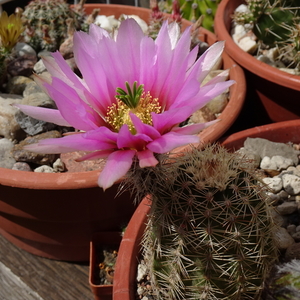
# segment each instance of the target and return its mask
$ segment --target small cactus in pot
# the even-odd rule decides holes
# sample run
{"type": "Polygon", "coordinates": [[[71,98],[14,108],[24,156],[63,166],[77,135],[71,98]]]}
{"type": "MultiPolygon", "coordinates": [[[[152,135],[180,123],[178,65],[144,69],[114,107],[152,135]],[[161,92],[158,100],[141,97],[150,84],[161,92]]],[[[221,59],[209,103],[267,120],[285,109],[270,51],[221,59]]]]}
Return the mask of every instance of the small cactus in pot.
{"type": "Polygon", "coordinates": [[[24,35],[24,40],[29,44],[37,51],[45,50],[50,51],[58,50],[60,45],[68,36],[68,25],[69,20],[72,20],[74,25],[74,29],[78,30],[81,29],[81,24],[84,22],[85,16],[83,9],[84,0],[73,9],[71,9],[69,4],[67,4],[65,0],[33,0],[26,6],[22,16],[23,22],[26,27],[24,35]]]}
{"type": "Polygon", "coordinates": [[[289,67],[299,69],[300,63],[300,1],[285,1],[281,0],[277,1],[269,0],[248,0],[246,1],[248,9],[245,11],[241,11],[235,12],[233,18],[236,23],[251,26],[253,32],[257,38],[262,49],[276,47],[278,51],[277,60],[281,60],[289,67]]]}
{"type": "Polygon", "coordinates": [[[153,169],[133,171],[129,177],[134,184],[138,193],[148,192],[152,199],[152,205],[146,230],[142,242],[143,254],[149,273],[154,292],[158,299],[178,300],[183,299],[226,299],[230,300],[259,299],[270,271],[277,259],[279,254],[273,236],[276,227],[271,218],[271,205],[267,200],[266,192],[267,188],[260,181],[255,174],[250,161],[217,145],[211,145],[201,149],[194,149],[180,156],[174,157],[169,157],[153,169]]]}

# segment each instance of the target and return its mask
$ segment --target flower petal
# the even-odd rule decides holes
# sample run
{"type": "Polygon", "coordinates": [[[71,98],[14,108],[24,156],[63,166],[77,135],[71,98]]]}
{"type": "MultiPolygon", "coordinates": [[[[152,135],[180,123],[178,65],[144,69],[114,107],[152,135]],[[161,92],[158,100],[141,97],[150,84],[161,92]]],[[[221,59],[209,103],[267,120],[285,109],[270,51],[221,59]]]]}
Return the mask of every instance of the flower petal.
{"type": "Polygon", "coordinates": [[[198,136],[188,135],[182,135],[175,132],[169,132],[164,135],[160,138],[148,144],[147,147],[150,150],[156,153],[166,153],[180,146],[186,145],[192,143],[199,143],[200,140],[198,136]]]}
{"type": "Polygon", "coordinates": [[[88,140],[84,137],[84,133],[80,133],[76,134],[68,135],[61,138],[52,138],[39,141],[38,143],[24,146],[25,150],[41,153],[55,154],[64,153],[75,151],[95,151],[100,149],[104,149],[103,150],[116,148],[114,144],[111,143],[111,141],[92,140],[92,139],[88,140]]]}
{"type": "Polygon", "coordinates": [[[62,116],[59,110],[40,107],[30,106],[28,105],[14,104],[14,106],[18,107],[22,112],[36,119],[45,121],[51,123],[58,124],[56,125],[63,126],[72,127],[62,116]]]}
{"type": "Polygon", "coordinates": [[[152,151],[145,149],[147,150],[139,151],[137,152],[137,156],[139,160],[139,166],[142,168],[149,167],[153,167],[157,165],[158,163],[158,161],[153,154],[153,152],[152,151]]]}
{"type": "Polygon", "coordinates": [[[174,126],[179,124],[180,123],[185,121],[192,115],[193,111],[191,107],[187,106],[182,106],[184,107],[176,108],[171,110],[165,111],[165,112],[161,114],[157,114],[153,113],[151,114],[152,118],[153,126],[162,134],[169,130],[174,126]]]}
{"type": "Polygon", "coordinates": [[[118,148],[131,148],[135,149],[140,150],[144,149],[146,142],[152,141],[152,139],[148,136],[144,134],[137,134],[133,135],[130,131],[127,124],[124,124],[121,128],[118,135],[118,139],[117,142],[118,148]]]}
{"type": "Polygon", "coordinates": [[[105,190],[110,187],[117,181],[126,175],[132,164],[133,159],[134,155],[135,157],[136,151],[132,150],[120,150],[110,154],[107,159],[107,162],[98,179],[98,183],[100,187],[101,187],[105,190]]]}

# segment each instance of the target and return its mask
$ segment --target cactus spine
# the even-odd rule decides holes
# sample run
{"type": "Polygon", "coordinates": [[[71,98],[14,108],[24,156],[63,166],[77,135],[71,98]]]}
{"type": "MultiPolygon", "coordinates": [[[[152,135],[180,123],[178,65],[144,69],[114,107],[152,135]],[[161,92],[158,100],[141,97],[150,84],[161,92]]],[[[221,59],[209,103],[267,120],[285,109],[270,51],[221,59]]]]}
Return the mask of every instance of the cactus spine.
{"type": "Polygon", "coordinates": [[[247,0],[248,7],[248,11],[235,13],[234,19],[237,23],[244,24],[251,24],[253,27],[253,32],[261,43],[267,47],[277,47],[279,51],[278,59],[281,60],[291,67],[299,67],[300,61],[300,27],[299,23],[300,19],[300,1],[286,0],[247,0]]]}
{"type": "Polygon", "coordinates": [[[73,20],[75,29],[81,29],[81,23],[84,19],[83,15],[83,11],[76,11],[72,10],[65,0],[32,0],[25,8],[23,15],[23,22],[26,27],[25,36],[24,34],[25,41],[33,47],[37,51],[43,50],[54,51],[58,49],[60,45],[67,37],[68,31],[67,20],[73,20]]]}
{"type": "Polygon", "coordinates": [[[270,215],[270,205],[266,201],[265,186],[259,183],[253,172],[248,161],[228,152],[220,146],[214,145],[201,150],[195,149],[179,157],[168,159],[154,168],[136,170],[129,176],[135,185],[138,192],[151,194],[152,200],[152,205],[149,219],[142,243],[144,258],[149,269],[153,287],[158,299],[179,300],[204,299],[208,300],[217,299],[237,300],[246,299],[259,299],[266,278],[278,255],[277,249],[273,240],[273,231],[275,226],[270,215]]]}

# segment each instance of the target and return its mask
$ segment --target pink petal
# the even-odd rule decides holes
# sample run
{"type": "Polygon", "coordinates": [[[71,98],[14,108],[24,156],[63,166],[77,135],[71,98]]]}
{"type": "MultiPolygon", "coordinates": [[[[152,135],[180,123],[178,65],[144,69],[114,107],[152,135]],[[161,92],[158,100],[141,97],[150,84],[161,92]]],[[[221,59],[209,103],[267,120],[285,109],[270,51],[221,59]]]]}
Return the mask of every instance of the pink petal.
{"type": "Polygon", "coordinates": [[[199,94],[189,101],[185,101],[185,105],[190,105],[193,109],[195,111],[201,108],[214,98],[219,95],[226,91],[231,85],[235,83],[235,81],[233,80],[229,80],[224,82],[219,82],[201,87],[199,94]],[[201,99],[201,101],[198,100],[201,99]]]}
{"type": "Polygon", "coordinates": [[[144,134],[148,136],[153,140],[160,137],[161,135],[158,130],[156,130],[153,126],[146,124],[143,123],[135,114],[131,113],[130,112],[130,116],[134,126],[138,134],[144,134]]]}
{"type": "Polygon", "coordinates": [[[45,121],[51,123],[58,124],[56,125],[63,126],[72,127],[62,116],[59,110],[32,106],[27,105],[15,104],[14,106],[18,107],[22,112],[36,119],[45,121]]]}
{"type": "Polygon", "coordinates": [[[98,179],[98,183],[100,187],[101,187],[105,190],[110,187],[117,181],[127,174],[132,164],[133,158],[135,156],[136,152],[133,150],[120,150],[115,152],[114,152],[108,156],[107,161],[107,162],[98,179]]]}
{"type": "Polygon", "coordinates": [[[186,135],[182,135],[175,132],[169,132],[164,135],[160,138],[148,144],[147,147],[150,150],[156,153],[166,153],[180,146],[186,145],[192,143],[197,143],[199,142],[199,138],[198,136],[186,135]]]}
{"type": "Polygon", "coordinates": [[[145,143],[153,140],[148,136],[144,134],[137,134],[133,135],[129,130],[128,125],[124,124],[119,131],[118,138],[117,142],[118,148],[130,148],[138,150],[140,150],[144,149],[145,143]]]}
{"type": "MultiPolygon", "coordinates": [[[[132,18],[128,18],[121,22],[120,28],[118,29],[118,33],[116,41],[119,54],[119,57],[122,57],[122,73],[126,73],[127,81],[132,84],[136,80],[139,75],[140,69],[140,63],[141,63],[139,59],[140,55],[140,45],[142,40],[145,36],[141,28],[136,21],[132,18]]],[[[137,83],[141,84],[140,82],[137,83]]]]}
{"type": "Polygon", "coordinates": [[[137,156],[139,160],[139,164],[141,168],[148,167],[153,167],[157,165],[158,163],[158,161],[153,154],[153,152],[149,150],[145,150],[143,151],[139,151],[137,152],[137,156]]]}
{"type": "Polygon", "coordinates": [[[199,82],[202,82],[203,80],[214,66],[219,59],[223,51],[224,47],[224,43],[222,40],[221,42],[217,42],[215,43],[206,50],[197,61],[190,69],[187,73],[188,76],[187,79],[192,78],[197,78],[199,82]]]}
{"type": "Polygon", "coordinates": [[[105,150],[101,151],[96,151],[85,155],[75,160],[78,162],[80,162],[86,160],[91,160],[102,159],[107,158],[110,154],[114,152],[114,150],[105,150]]]}
{"type": "Polygon", "coordinates": [[[105,150],[110,149],[116,148],[114,144],[109,141],[93,140],[84,138],[84,134],[80,133],[78,134],[68,135],[64,137],[60,138],[53,138],[42,140],[35,144],[25,146],[26,150],[32,151],[32,152],[53,154],[57,153],[65,153],[78,150],[87,151],[105,150]]]}
{"type": "Polygon", "coordinates": [[[182,107],[166,111],[162,114],[158,114],[152,113],[152,117],[153,127],[155,128],[162,134],[166,132],[171,130],[173,126],[177,125],[185,120],[192,115],[193,111],[191,107],[187,106],[182,107]]]}
{"type": "Polygon", "coordinates": [[[45,86],[48,90],[48,92],[52,99],[56,102],[57,106],[61,113],[64,119],[65,119],[74,127],[78,129],[86,131],[97,128],[98,126],[103,125],[103,121],[97,113],[93,110],[82,100],[74,89],[59,79],[57,78],[53,78],[52,85],[45,84],[45,86]]]}

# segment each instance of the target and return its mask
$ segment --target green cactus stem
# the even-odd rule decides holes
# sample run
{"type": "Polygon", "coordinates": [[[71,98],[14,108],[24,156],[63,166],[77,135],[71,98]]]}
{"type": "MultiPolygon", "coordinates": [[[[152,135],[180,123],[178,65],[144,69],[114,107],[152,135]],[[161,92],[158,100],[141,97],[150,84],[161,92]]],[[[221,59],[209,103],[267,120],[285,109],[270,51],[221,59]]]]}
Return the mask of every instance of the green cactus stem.
{"type": "Polygon", "coordinates": [[[152,285],[158,299],[179,300],[187,300],[198,299],[215,300],[220,299],[226,300],[259,299],[264,286],[264,282],[278,257],[278,251],[273,238],[273,233],[276,227],[271,218],[271,204],[267,202],[266,187],[257,178],[253,170],[251,162],[216,145],[212,145],[201,149],[193,149],[189,152],[177,157],[170,157],[163,161],[155,168],[139,169],[134,170],[130,176],[139,194],[148,193],[152,198],[152,205],[149,220],[142,244],[144,258],[149,269],[152,285]]]}

